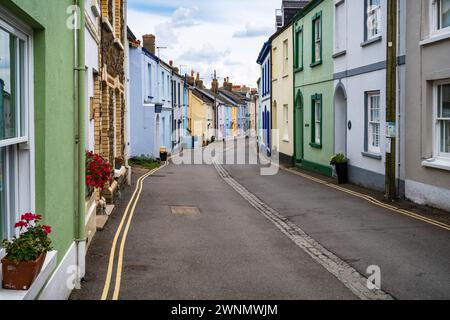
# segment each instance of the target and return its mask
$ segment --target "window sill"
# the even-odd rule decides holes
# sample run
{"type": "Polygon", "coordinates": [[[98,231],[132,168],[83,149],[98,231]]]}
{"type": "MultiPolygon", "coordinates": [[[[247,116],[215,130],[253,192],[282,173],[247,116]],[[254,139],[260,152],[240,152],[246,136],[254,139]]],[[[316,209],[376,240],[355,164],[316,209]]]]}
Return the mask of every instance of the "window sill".
{"type": "Polygon", "coordinates": [[[420,47],[421,46],[424,46],[430,44],[442,41],[448,39],[450,39],[450,31],[447,31],[443,33],[433,34],[427,38],[419,42],[420,47]]]}
{"type": "MultiPolygon", "coordinates": [[[[57,251],[52,251],[47,253],[47,255],[41,271],[29,290],[25,291],[13,290],[8,290],[0,288],[0,300],[32,300],[36,299],[42,289],[53,272],[57,265],[57,251]]],[[[1,272],[0,268],[0,278],[2,278],[1,272]]]]}
{"type": "Polygon", "coordinates": [[[345,56],[346,54],[346,50],[342,50],[342,51],[337,52],[332,55],[332,58],[335,59],[339,57],[345,56]]]}
{"type": "Polygon", "coordinates": [[[294,69],[294,73],[297,73],[303,71],[303,67],[299,67],[294,69]]]}
{"type": "Polygon", "coordinates": [[[312,68],[318,66],[322,64],[322,60],[318,61],[317,61],[310,64],[311,69],[312,68]]]}
{"type": "Polygon", "coordinates": [[[108,18],[104,17],[102,17],[102,23],[106,25],[107,29],[112,33],[114,33],[114,30],[108,18]]]}
{"type": "Polygon", "coordinates": [[[362,156],[370,158],[377,160],[382,160],[382,155],[378,153],[368,152],[361,152],[362,156]]]}
{"type": "Polygon", "coordinates": [[[98,1],[93,1],[93,3],[91,5],[91,10],[95,17],[100,17],[101,13],[99,6],[97,2],[98,1]]]}
{"type": "Polygon", "coordinates": [[[114,39],[114,43],[120,50],[124,51],[124,47],[120,40],[121,39],[115,38],[114,39]]]}
{"type": "Polygon", "coordinates": [[[365,41],[360,44],[361,47],[366,47],[368,46],[382,41],[382,36],[380,35],[378,36],[377,36],[373,38],[369,39],[365,41]]]}
{"type": "Polygon", "coordinates": [[[308,144],[310,145],[310,147],[318,149],[322,149],[322,145],[321,144],[313,143],[308,144]]]}
{"type": "Polygon", "coordinates": [[[450,160],[434,159],[429,159],[422,162],[422,166],[431,168],[444,170],[449,171],[450,171],[450,160]]]}

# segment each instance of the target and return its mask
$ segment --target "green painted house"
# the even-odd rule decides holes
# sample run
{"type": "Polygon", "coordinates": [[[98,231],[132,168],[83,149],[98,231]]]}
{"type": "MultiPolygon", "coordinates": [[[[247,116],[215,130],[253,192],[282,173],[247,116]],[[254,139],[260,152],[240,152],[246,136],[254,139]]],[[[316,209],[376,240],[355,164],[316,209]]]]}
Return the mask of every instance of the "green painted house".
{"type": "Polygon", "coordinates": [[[330,161],[333,151],[333,78],[334,66],[332,57],[333,53],[333,18],[334,0],[313,0],[302,10],[298,12],[293,22],[294,54],[294,122],[295,142],[294,149],[296,166],[331,176],[332,172],[330,161]]]}
{"type": "MultiPolygon", "coordinates": [[[[0,56],[1,100],[0,121],[1,125],[0,144],[0,238],[11,238],[15,233],[14,224],[23,212],[32,211],[42,215],[45,223],[54,228],[51,235],[55,251],[48,255],[42,273],[29,291],[17,293],[0,289],[0,299],[46,299],[50,298],[65,299],[70,293],[72,283],[84,273],[84,222],[85,191],[84,100],[84,44],[84,15],[80,15],[80,29],[71,27],[73,20],[74,0],[49,0],[41,1],[19,0],[0,0],[0,56]]],[[[84,9],[84,1],[79,1],[81,13],[84,9]]],[[[0,257],[5,254],[0,247],[0,257]]]]}

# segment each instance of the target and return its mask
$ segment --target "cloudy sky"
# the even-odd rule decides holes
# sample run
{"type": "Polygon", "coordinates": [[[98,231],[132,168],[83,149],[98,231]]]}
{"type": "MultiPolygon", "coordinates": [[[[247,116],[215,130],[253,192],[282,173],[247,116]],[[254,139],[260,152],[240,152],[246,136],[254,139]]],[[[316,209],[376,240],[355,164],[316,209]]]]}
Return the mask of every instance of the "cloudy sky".
{"type": "Polygon", "coordinates": [[[188,72],[192,69],[199,72],[206,83],[210,83],[212,73],[216,70],[221,83],[224,77],[230,77],[230,81],[236,84],[245,84],[255,88],[259,70],[256,61],[259,52],[263,44],[275,30],[275,9],[281,6],[281,0],[134,0],[128,0],[128,24],[135,35],[141,40],[143,34],[151,33],[156,35],[156,46],[169,48],[160,50],[160,57],[167,61],[173,60],[175,65],[181,68],[182,73],[188,72]]]}

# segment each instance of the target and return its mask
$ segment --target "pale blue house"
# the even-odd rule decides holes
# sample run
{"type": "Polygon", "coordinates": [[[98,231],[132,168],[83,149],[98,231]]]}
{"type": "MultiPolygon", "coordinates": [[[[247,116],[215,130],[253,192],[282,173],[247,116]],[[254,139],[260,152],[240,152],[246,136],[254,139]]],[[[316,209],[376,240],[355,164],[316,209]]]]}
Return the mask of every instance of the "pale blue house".
{"type": "Polygon", "coordinates": [[[172,139],[173,114],[172,97],[173,93],[172,74],[172,68],[157,57],[154,53],[154,36],[148,35],[144,37],[144,47],[141,46],[139,42],[129,29],[128,36],[130,49],[129,58],[130,84],[130,116],[131,128],[130,132],[131,136],[130,149],[131,156],[143,156],[159,158],[160,148],[164,146],[170,155],[172,151],[173,144],[172,139]]]}

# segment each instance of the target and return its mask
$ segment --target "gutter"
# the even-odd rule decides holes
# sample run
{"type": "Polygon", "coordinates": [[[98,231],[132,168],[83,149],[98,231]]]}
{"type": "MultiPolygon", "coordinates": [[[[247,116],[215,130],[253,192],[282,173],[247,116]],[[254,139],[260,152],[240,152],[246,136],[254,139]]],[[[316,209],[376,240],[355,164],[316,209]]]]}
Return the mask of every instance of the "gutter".
{"type": "Polygon", "coordinates": [[[85,94],[85,34],[84,32],[85,18],[84,14],[85,10],[85,0],[74,0],[74,4],[79,9],[78,26],[74,30],[74,104],[76,117],[75,124],[75,151],[76,155],[75,160],[75,164],[77,172],[76,176],[75,195],[76,202],[75,219],[75,239],[77,251],[77,264],[78,268],[77,281],[84,277],[85,270],[85,247],[86,243],[85,234],[85,125],[84,120],[85,106],[84,102],[85,94]]]}

